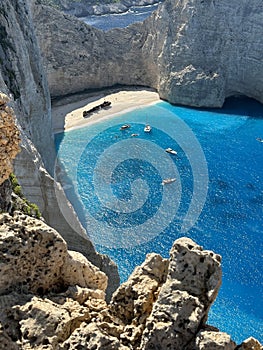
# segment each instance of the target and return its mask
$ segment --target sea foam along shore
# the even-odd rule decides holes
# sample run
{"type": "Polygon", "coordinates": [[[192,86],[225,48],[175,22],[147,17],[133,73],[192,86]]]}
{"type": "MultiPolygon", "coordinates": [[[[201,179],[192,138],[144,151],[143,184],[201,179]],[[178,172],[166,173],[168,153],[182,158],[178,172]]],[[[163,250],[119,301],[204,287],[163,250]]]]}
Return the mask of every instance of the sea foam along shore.
{"type": "Polygon", "coordinates": [[[83,95],[67,97],[63,98],[52,103],[52,113],[53,133],[59,133],[68,130],[78,128],[101,121],[103,119],[123,114],[129,110],[135,109],[159,102],[160,100],[158,93],[151,89],[143,88],[135,88],[105,90],[95,93],[83,95]],[[83,118],[83,111],[88,110],[104,102],[110,100],[111,104],[109,108],[101,109],[97,112],[92,113],[90,117],[83,118]]]}

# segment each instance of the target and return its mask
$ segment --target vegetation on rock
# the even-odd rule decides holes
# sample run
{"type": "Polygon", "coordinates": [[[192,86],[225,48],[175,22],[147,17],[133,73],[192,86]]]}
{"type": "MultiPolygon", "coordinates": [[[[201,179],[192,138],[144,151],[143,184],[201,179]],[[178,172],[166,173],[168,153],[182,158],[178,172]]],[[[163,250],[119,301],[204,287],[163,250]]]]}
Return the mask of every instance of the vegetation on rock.
{"type": "Polygon", "coordinates": [[[37,205],[27,200],[23,194],[22,190],[15,175],[16,174],[11,173],[9,178],[11,182],[13,194],[12,203],[12,210],[20,210],[24,213],[30,216],[38,218],[38,219],[41,218],[41,214],[39,209],[37,205]]]}

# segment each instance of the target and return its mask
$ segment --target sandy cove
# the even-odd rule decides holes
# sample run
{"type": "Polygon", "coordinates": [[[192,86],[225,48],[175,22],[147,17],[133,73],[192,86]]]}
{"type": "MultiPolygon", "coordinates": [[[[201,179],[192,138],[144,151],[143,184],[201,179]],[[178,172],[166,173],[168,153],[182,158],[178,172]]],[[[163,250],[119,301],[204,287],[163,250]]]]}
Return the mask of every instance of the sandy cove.
{"type": "Polygon", "coordinates": [[[53,132],[57,133],[72,129],[78,128],[101,121],[103,119],[123,114],[131,110],[135,109],[159,102],[160,100],[158,93],[151,89],[143,88],[132,88],[113,90],[105,90],[100,92],[84,95],[75,95],[70,97],[66,97],[52,103],[52,120],[53,132]],[[103,103],[105,101],[109,101],[112,103],[109,107],[101,109],[91,114],[90,117],[83,117],[83,112],[103,103]]]}

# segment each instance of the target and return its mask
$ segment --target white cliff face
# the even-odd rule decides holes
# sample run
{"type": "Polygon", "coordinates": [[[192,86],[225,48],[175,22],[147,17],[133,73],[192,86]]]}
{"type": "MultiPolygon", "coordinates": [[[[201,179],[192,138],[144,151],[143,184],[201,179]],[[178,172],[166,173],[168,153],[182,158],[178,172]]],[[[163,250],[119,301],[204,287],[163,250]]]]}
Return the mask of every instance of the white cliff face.
{"type": "Polygon", "coordinates": [[[30,10],[27,1],[20,1],[15,5],[10,0],[1,2],[0,7],[0,50],[1,68],[0,91],[6,92],[11,95],[14,102],[14,109],[20,125],[26,135],[35,145],[41,155],[46,167],[50,173],[52,173],[55,156],[52,134],[50,110],[50,97],[46,78],[42,64],[41,58],[34,31],[30,10]]]}
{"type": "Polygon", "coordinates": [[[143,26],[139,23],[128,29],[118,29],[105,33],[102,31],[89,26],[72,16],[68,16],[49,7],[36,5],[33,13],[36,30],[47,72],[49,85],[52,96],[59,96],[88,89],[92,89],[101,88],[117,84],[138,85],[155,85],[157,80],[156,72],[149,67],[152,58],[150,56],[146,57],[141,53],[141,49],[147,38],[147,32],[137,30],[143,26]]]}
{"type": "Polygon", "coordinates": [[[166,30],[160,30],[165,34],[163,38],[164,47],[159,58],[160,73],[159,88],[160,96],[174,103],[180,103],[198,106],[221,106],[227,96],[239,94],[248,96],[263,102],[262,94],[263,80],[263,62],[262,58],[263,46],[261,38],[263,33],[263,6],[261,1],[255,0],[248,2],[244,0],[239,1],[213,0],[206,1],[200,0],[186,0],[182,1],[166,1],[151,20],[156,20],[156,27],[162,27],[167,22],[166,30]]]}
{"type": "Polygon", "coordinates": [[[208,0],[166,0],[151,16],[142,23],[137,23],[124,29],[115,29],[104,33],[81,22],[72,17],[60,13],[46,7],[36,6],[34,13],[35,24],[48,75],[48,79],[52,95],[56,96],[88,89],[110,86],[115,84],[144,85],[156,88],[162,98],[172,103],[194,106],[204,106],[217,107],[222,105],[226,97],[233,95],[245,95],[263,102],[263,63],[262,59],[263,7],[261,0],[246,1],[208,0]]]}

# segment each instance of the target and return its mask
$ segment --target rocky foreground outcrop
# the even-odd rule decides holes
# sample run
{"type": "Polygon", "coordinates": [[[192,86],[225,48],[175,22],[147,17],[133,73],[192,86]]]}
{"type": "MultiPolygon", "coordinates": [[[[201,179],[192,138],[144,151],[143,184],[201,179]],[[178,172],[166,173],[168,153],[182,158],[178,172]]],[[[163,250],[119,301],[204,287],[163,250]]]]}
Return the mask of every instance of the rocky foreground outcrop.
{"type": "Polygon", "coordinates": [[[144,263],[136,268],[128,280],[115,291],[109,304],[105,303],[105,291],[107,284],[107,276],[79,253],[68,251],[66,243],[58,233],[41,221],[15,211],[13,216],[6,214],[0,214],[0,308],[0,349],[18,349],[22,350],[39,349],[62,350],[77,349],[126,350],[130,349],[143,350],[157,349],[222,350],[247,349],[262,350],[261,345],[252,337],[239,347],[231,340],[230,336],[206,324],[208,311],[218,292],[221,282],[221,257],[211,251],[207,251],[188,238],[183,238],[176,240],[170,252],[170,259],[165,259],[157,254],[148,254],[144,263]]]}
{"type": "Polygon", "coordinates": [[[48,75],[48,80],[52,97],[84,90],[112,86],[118,84],[150,86],[159,92],[160,97],[172,103],[194,106],[219,107],[224,103],[225,98],[234,95],[246,95],[263,103],[263,46],[262,42],[263,28],[263,5],[261,0],[231,0],[166,0],[153,14],[142,23],[137,23],[123,29],[114,29],[107,32],[103,32],[71,17],[47,7],[35,6],[33,14],[36,30],[48,75]]]}

